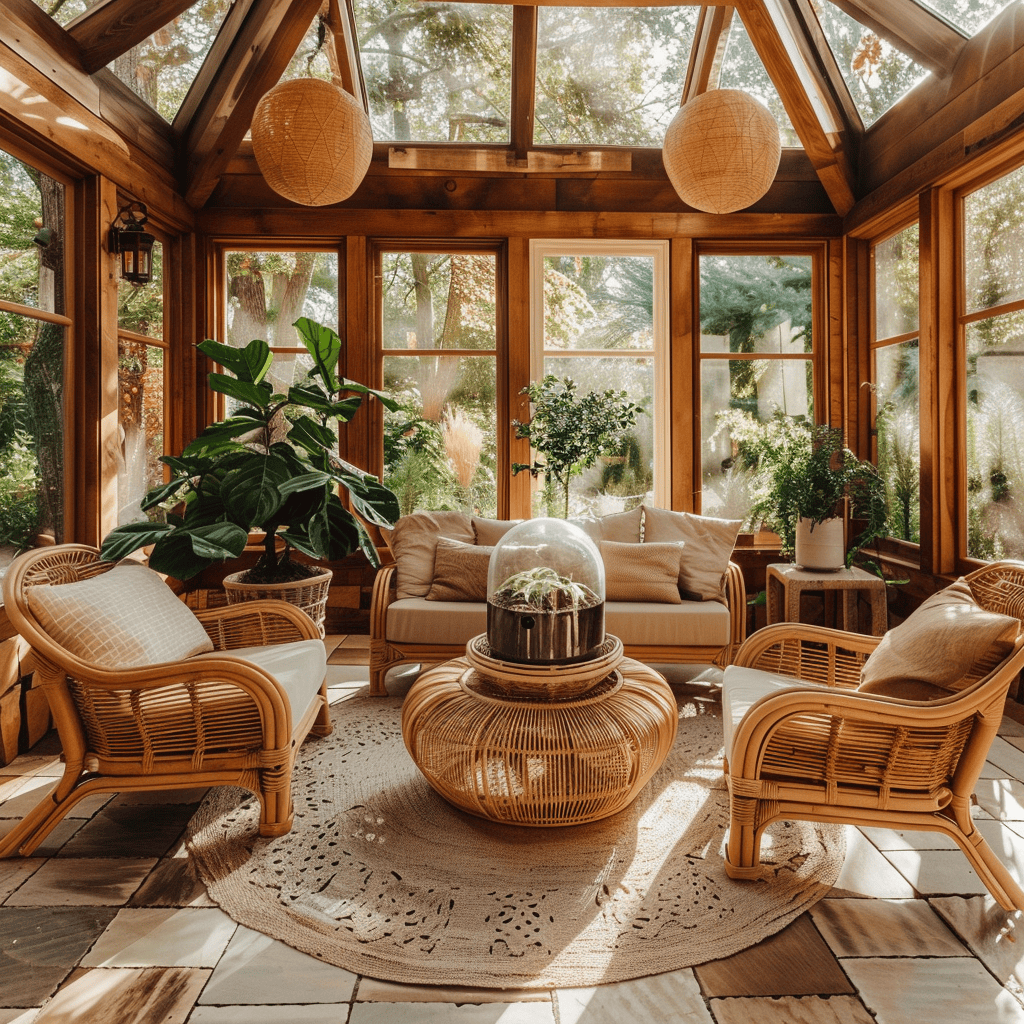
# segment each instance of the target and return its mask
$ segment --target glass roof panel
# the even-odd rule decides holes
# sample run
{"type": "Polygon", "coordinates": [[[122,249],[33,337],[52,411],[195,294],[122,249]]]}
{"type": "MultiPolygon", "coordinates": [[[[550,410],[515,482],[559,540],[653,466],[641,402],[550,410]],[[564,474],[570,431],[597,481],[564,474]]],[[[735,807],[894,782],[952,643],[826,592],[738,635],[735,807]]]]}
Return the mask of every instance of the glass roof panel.
{"type": "Polygon", "coordinates": [[[736,15],[732,20],[728,40],[722,63],[719,87],[741,90],[762,102],[771,112],[779,126],[781,141],[784,147],[801,147],[801,143],[777,90],[754,47],[740,17],[736,15]]]}
{"type": "Polygon", "coordinates": [[[678,109],[684,85],[689,54],[699,8],[688,7],[585,8],[539,7],[534,142],[538,145],[621,145],[661,147],[669,121],[678,109]]]}
{"type": "Polygon", "coordinates": [[[108,65],[117,77],[164,117],[169,122],[173,120],[210,49],[232,0],[199,0],[175,19],[135,47],[120,56],[108,65]]]}
{"type": "Polygon", "coordinates": [[[870,126],[910,89],[928,74],[927,70],[886,41],[826,0],[812,0],[814,9],[865,126],[870,126]]]}
{"type": "Polygon", "coordinates": [[[60,25],[65,26],[84,13],[102,1],[100,0],[35,0],[35,4],[56,20],[60,25]]]}
{"type": "Polygon", "coordinates": [[[503,143],[509,142],[512,7],[494,4],[430,4],[415,0],[354,0],[361,64],[368,92],[374,138],[379,141],[503,143]]]}
{"type": "Polygon", "coordinates": [[[937,13],[965,34],[972,36],[1012,2],[1012,0],[918,0],[922,5],[937,13]]]}

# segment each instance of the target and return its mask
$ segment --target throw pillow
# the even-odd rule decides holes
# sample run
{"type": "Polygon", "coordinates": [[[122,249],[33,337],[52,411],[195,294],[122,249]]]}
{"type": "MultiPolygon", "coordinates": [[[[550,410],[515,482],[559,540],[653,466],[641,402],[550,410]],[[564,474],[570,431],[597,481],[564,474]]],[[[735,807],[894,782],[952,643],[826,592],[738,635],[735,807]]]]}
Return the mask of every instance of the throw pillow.
{"type": "Polygon", "coordinates": [[[439,537],[447,537],[472,545],[475,539],[469,515],[461,512],[417,512],[400,517],[393,529],[389,544],[396,562],[396,599],[425,597],[430,590],[433,580],[436,545],[439,537]]]}
{"type": "Polygon", "coordinates": [[[522,520],[501,520],[489,519],[472,516],[471,521],[476,545],[492,546],[498,543],[512,527],[524,521],[522,520]]]}
{"type": "Polygon", "coordinates": [[[29,607],[49,635],[71,653],[85,661],[110,668],[128,668],[183,660],[200,653],[212,651],[213,645],[206,631],[190,609],[176,597],[159,574],[140,564],[117,565],[101,575],[69,584],[32,586],[25,591],[29,607]]]}
{"type": "Polygon", "coordinates": [[[487,578],[489,561],[493,546],[468,544],[442,537],[438,539],[435,556],[433,582],[426,596],[426,600],[443,601],[461,601],[484,602],[487,596],[487,578]]]}
{"type": "Polygon", "coordinates": [[[977,604],[966,581],[962,578],[930,597],[901,624],[888,631],[862,668],[860,691],[917,700],[930,699],[940,694],[931,691],[940,687],[943,695],[965,688],[965,681],[994,647],[1003,655],[1010,650],[1020,627],[1019,619],[984,610],[977,604]]]}
{"type": "Polygon", "coordinates": [[[645,523],[645,542],[675,542],[684,544],[679,566],[678,583],[682,596],[688,599],[726,601],[725,583],[728,566],[742,522],[702,516],[686,512],[676,512],[643,505],[645,523]]]}
{"type": "Polygon", "coordinates": [[[623,543],[638,543],[641,539],[642,506],[628,511],[602,516],[599,520],[601,532],[601,540],[623,543]]]}
{"type": "Polygon", "coordinates": [[[681,604],[678,586],[678,576],[681,545],[670,543],[624,543],[602,540],[600,547],[605,569],[606,600],[613,601],[668,603],[681,604]]]}

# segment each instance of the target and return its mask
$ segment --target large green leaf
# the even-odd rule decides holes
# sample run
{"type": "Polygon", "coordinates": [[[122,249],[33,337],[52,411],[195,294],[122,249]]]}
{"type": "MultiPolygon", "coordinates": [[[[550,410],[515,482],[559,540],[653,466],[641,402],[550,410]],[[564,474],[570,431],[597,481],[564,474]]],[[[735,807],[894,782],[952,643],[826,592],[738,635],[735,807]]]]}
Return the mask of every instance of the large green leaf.
{"type": "Polygon", "coordinates": [[[281,493],[287,495],[295,492],[306,491],[319,487],[323,487],[331,482],[332,478],[329,474],[318,472],[309,472],[298,476],[294,476],[282,483],[279,488],[281,493]]]}
{"type": "Polygon", "coordinates": [[[214,561],[237,557],[242,554],[248,539],[248,532],[235,524],[227,522],[221,522],[187,530],[195,554],[214,561]]]}
{"type": "Polygon", "coordinates": [[[379,526],[392,527],[401,514],[398,500],[394,493],[374,477],[369,475],[354,476],[346,474],[342,479],[349,492],[351,502],[356,511],[369,522],[379,526]]]}
{"type": "Polygon", "coordinates": [[[269,409],[272,403],[272,390],[268,384],[255,384],[239,380],[223,374],[211,373],[208,376],[209,387],[214,391],[228,396],[263,410],[269,409]]]}
{"type": "Polygon", "coordinates": [[[332,392],[337,390],[337,379],[335,373],[342,346],[341,339],[334,330],[324,325],[305,317],[300,317],[293,324],[314,361],[315,367],[326,387],[332,392]]]}
{"type": "Polygon", "coordinates": [[[102,543],[100,551],[101,558],[106,561],[117,561],[131,554],[143,546],[156,543],[160,538],[165,536],[174,528],[169,524],[146,521],[127,524],[116,528],[108,534],[102,543]]]}
{"type": "Polygon", "coordinates": [[[337,445],[337,436],[333,430],[324,426],[308,416],[301,416],[292,425],[288,434],[289,441],[300,446],[312,453],[320,453],[325,449],[332,450],[337,445]]]}
{"type": "Polygon", "coordinates": [[[341,377],[337,390],[340,392],[349,391],[358,393],[362,395],[370,395],[376,397],[389,411],[398,411],[402,409],[402,404],[384,392],[341,377]]]}
{"type": "Polygon", "coordinates": [[[335,402],[331,407],[330,412],[331,417],[341,422],[349,422],[361,406],[362,402],[362,396],[355,396],[335,402]]]}
{"type": "Polygon", "coordinates": [[[187,580],[212,564],[211,560],[195,553],[189,533],[184,530],[175,530],[157,543],[149,557],[148,564],[154,570],[180,580],[187,580]]]}
{"type": "Polygon", "coordinates": [[[233,373],[239,380],[251,383],[259,383],[269,370],[273,359],[268,343],[260,339],[254,339],[242,349],[220,343],[208,338],[197,345],[198,350],[233,373]]]}
{"type": "Polygon", "coordinates": [[[253,452],[253,457],[243,465],[227,474],[222,482],[220,497],[231,519],[238,523],[245,524],[247,528],[261,527],[271,519],[284,502],[280,488],[290,477],[289,469],[283,460],[274,455],[265,456],[253,452]]]}
{"type": "Polygon", "coordinates": [[[289,388],[288,397],[289,401],[296,405],[303,406],[325,415],[330,415],[334,400],[324,390],[314,383],[307,383],[303,385],[296,385],[289,388]]]}
{"type": "Polygon", "coordinates": [[[250,433],[259,427],[250,417],[235,416],[206,427],[184,450],[183,457],[187,459],[202,456],[209,456],[214,452],[222,453],[226,450],[238,450],[242,445],[234,439],[250,433]]]}
{"type": "Polygon", "coordinates": [[[149,490],[141,504],[141,508],[145,511],[161,504],[178,493],[184,487],[190,484],[190,480],[186,477],[180,477],[149,490]]]}

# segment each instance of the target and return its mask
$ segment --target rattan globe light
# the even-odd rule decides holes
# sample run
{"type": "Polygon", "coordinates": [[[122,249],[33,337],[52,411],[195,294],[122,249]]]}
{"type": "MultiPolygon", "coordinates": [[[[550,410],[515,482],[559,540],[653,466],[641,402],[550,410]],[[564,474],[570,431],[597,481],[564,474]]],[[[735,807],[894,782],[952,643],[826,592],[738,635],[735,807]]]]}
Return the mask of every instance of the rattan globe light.
{"type": "Polygon", "coordinates": [[[668,126],[663,146],[663,162],[670,181],[680,197],[687,205],[704,212],[719,214],[729,213],[748,207],[765,195],[773,182],[781,156],[781,141],[778,126],[772,115],[761,103],[740,90],[716,89],[702,94],[684,104],[668,126]]]}
{"type": "Polygon", "coordinates": [[[251,133],[256,161],[269,186],[281,196],[306,206],[324,206],[342,201],[354,193],[368,170],[372,155],[373,138],[369,118],[362,106],[353,96],[334,83],[316,78],[302,78],[281,82],[262,97],[254,114],[251,133]]]}

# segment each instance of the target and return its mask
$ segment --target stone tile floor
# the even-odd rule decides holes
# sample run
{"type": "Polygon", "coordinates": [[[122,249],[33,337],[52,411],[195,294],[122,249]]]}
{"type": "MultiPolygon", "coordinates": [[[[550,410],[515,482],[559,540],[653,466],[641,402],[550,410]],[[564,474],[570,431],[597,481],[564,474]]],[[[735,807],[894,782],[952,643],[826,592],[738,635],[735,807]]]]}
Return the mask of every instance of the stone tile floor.
{"type": "MultiPolygon", "coordinates": [[[[191,875],[180,837],[203,791],[91,798],[77,807],[31,859],[0,861],[0,1024],[450,1024],[931,1024],[1024,1024],[1024,922],[994,906],[960,852],[939,836],[874,829],[849,829],[847,861],[832,894],[777,935],[728,959],[631,982],[595,988],[542,991],[502,991],[393,984],[334,968],[229,920],[191,875]]],[[[1024,876],[1024,711],[1014,704],[1008,713],[977,793],[977,813],[990,844],[1024,876]]],[[[52,735],[0,772],[0,834],[29,809],[61,770],[52,735]]],[[[342,699],[364,686],[367,637],[330,637],[332,698],[342,699]]]]}

